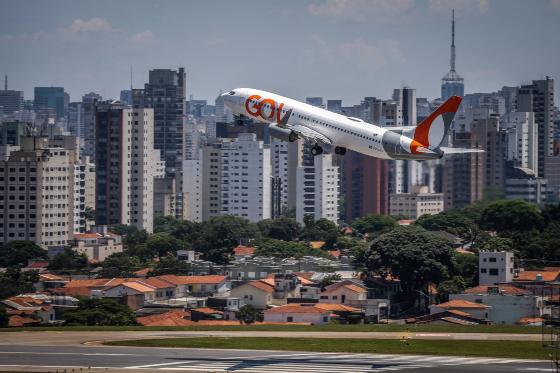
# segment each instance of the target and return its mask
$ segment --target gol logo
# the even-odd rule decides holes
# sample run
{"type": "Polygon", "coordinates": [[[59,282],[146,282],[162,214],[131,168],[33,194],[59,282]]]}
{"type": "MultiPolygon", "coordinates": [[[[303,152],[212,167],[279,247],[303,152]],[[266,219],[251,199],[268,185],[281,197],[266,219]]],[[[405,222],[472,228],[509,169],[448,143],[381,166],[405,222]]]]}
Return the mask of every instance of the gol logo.
{"type": "Polygon", "coordinates": [[[266,98],[261,100],[261,95],[252,95],[247,98],[245,104],[246,112],[255,117],[259,117],[259,116],[265,120],[272,121],[276,118],[276,123],[283,125],[287,123],[292,111],[291,109],[287,111],[282,118],[281,115],[284,105],[283,103],[277,104],[274,100],[266,98]],[[267,103],[270,110],[267,114],[263,109],[267,103]],[[256,103],[251,103],[252,99],[256,101],[256,103]]]}

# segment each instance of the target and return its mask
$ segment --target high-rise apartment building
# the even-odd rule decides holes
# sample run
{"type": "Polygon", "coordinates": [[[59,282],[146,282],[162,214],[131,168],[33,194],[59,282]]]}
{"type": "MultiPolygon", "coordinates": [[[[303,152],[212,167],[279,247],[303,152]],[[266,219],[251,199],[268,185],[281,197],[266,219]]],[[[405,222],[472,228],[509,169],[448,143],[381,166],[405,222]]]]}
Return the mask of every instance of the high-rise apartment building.
{"type": "Polygon", "coordinates": [[[81,102],[71,102],[68,107],[67,124],[66,129],[70,134],[79,138],[83,138],[82,132],[84,128],[84,104],[81,102]]]}
{"type": "Polygon", "coordinates": [[[33,241],[45,248],[53,246],[64,246],[73,238],[74,226],[74,217],[75,153],[71,150],[60,148],[49,148],[47,138],[29,137],[22,141],[21,150],[12,152],[8,160],[0,162],[0,244],[14,240],[28,240],[33,241]]]}
{"type": "Polygon", "coordinates": [[[360,217],[370,214],[389,214],[389,198],[388,194],[389,190],[389,161],[367,156],[353,151],[348,151],[346,155],[341,159],[341,192],[344,202],[344,211],[343,218],[348,224],[360,217]]]}
{"type": "Polygon", "coordinates": [[[393,101],[399,104],[401,109],[402,115],[402,125],[407,126],[415,126],[417,123],[417,109],[416,90],[412,88],[406,87],[402,87],[404,88],[394,89],[393,96],[393,101]]]}
{"type": "Polygon", "coordinates": [[[6,115],[12,115],[14,112],[23,110],[24,106],[24,102],[23,91],[8,90],[8,78],[5,74],[4,85],[4,90],[0,90],[0,112],[6,115]]]}
{"type": "Polygon", "coordinates": [[[93,160],[95,160],[96,136],[96,107],[102,101],[102,97],[94,92],[90,92],[82,97],[83,118],[82,123],[83,127],[78,130],[78,133],[83,142],[83,154],[90,157],[93,160]]]}
{"type": "Polygon", "coordinates": [[[518,89],[517,100],[517,111],[524,112],[534,112],[535,120],[538,130],[538,165],[537,176],[542,177],[546,177],[545,170],[545,165],[546,157],[553,156],[554,132],[553,120],[554,110],[554,80],[548,77],[543,80],[534,80],[531,85],[523,85],[518,89]]]}
{"type": "Polygon", "coordinates": [[[538,168],[538,129],[534,119],[534,113],[530,112],[510,112],[501,118],[501,127],[506,131],[506,160],[513,162],[513,166],[531,170],[536,176],[538,168]]]}
{"type": "Polygon", "coordinates": [[[132,93],[133,107],[140,107],[153,108],[154,114],[154,148],[160,150],[160,159],[165,161],[165,176],[174,180],[177,195],[175,216],[182,216],[182,163],[183,159],[184,123],[186,112],[186,77],[184,67],[177,70],[165,69],[155,69],[149,71],[149,80],[142,90],[134,89],[132,93]]]}
{"type": "Polygon", "coordinates": [[[153,214],[154,176],[156,164],[155,154],[153,150],[153,109],[131,108],[115,102],[104,102],[96,107],[96,169],[97,173],[96,186],[96,223],[100,225],[125,224],[132,225],[151,233],[153,229],[153,214]]]}
{"type": "Polygon", "coordinates": [[[53,110],[56,117],[60,119],[65,117],[67,112],[69,101],[69,95],[65,92],[63,87],[35,87],[34,92],[34,108],[36,112],[42,109],[49,109],[53,110]]]}
{"type": "Polygon", "coordinates": [[[441,91],[441,99],[446,100],[452,96],[464,96],[464,79],[456,72],[455,67],[456,58],[455,43],[455,30],[454,9],[452,12],[452,37],[451,50],[450,67],[450,71],[442,78],[441,91]]]}
{"type": "Polygon", "coordinates": [[[324,154],[317,156],[312,156],[309,149],[312,145],[310,142],[298,141],[298,158],[296,172],[296,220],[301,223],[306,215],[310,215],[316,220],[323,218],[330,220],[336,223],[338,221],[339,189],[339,167],[333,164],[333,154],[324,154]]]}

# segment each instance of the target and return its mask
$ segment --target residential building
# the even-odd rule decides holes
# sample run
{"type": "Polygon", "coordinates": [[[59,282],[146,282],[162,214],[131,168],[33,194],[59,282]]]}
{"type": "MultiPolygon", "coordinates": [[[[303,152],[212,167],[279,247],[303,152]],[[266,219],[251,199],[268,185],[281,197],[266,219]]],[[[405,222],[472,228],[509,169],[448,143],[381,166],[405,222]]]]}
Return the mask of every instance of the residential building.
{"type": "Polygon", "coordinates": [[[20,111],[24,109],[24,98],[23,91],[8,90],[8,78],[5,74],[4,85],[4,90],[0,90],[0,104],[1,112],[5,115],[11,115],[15,112],[20,111]]]}
{"type": "Polygon", "coordinates": [[[133,225],[150,233],[153,231],[154,181],[155,162],[153,147],[153,109],[133,108],[126,107],[118,102],[105,102],[97,106],[96,127],[96,169],[97,173],[96,186],[96,223],[102,225],[122,224],[133,225]]]}
{"type": "Polygon", "coordinates": [[[517,111],[524,112],[534,112],[534,120],[538,129],[538,169],[535,176],[542,177],[546,177],[545,170],[545,162],[547,157],[553,156],[554,130],[553,122],[554,106],[554,80],[548,77],[543,80],[533,80],[532,84],[519,87],[517,95],[517,111]]]}
{"type": "Polygon", "coordinates": [[[315,304],[289,304],[269,309],[263,312],[265,322],[273,322],[302,323],[316,325],[328,324],[331,320],[331,310],[322,308],[315,304]]]}
{"type": "Polygon", "coordinates": [[[507,172],[507,177],[505,180],[505,198],[510,199],[520,199],[532,203],[540,205],[548,202],[549,193],[547,187],[548,183],[547,179],[535,177],[534,170],[517,167],[510,167],[507,172]]]}
{"type": "Polygon", "coordinates": [[[534,113],[530,112],[509,112],[502,117],[500,126],[504,128],[506,132],[506,152],[508,161],[512,161],[514,166],[531,170],[536,176],[538,169],[538,129],[534,119],[534,113]]]}
{"type": "Polygon", "coordinates": [[[323,97],[306,97],[306,102],[307,104],[321,108],[324,108],[323,99],[323,97]]]}
{"type": "Polygon", "coordinates": [[[514,277],[514,256],[513,252],[505,251],[481,251],[479,254],[479,285],[493,285],[501,283],[508,283],[512,281],[514,277]]]}
{"type": "Polygon", "coordinates": [[[347,304],[355,303],[366,300],[368,291],[366,287],[358,284],[352,281],[344,280],[346,281],[341,281],[328,286],[321,293],[319,302],[322,303],[347,304]]]}
{"type": "Polygon", "coordinates": [[[68,108],[66,129],[70,134],[79,138],[83,138],[83,134],[81,132],[84,128],[84,104],[81,102],[70,102],[68,108]]]}
{"type": "Polygon", "coordinates": [[[82,120],[83,127],[77,131],[83,142],[83,155],[88,156],[93,160],[95,160],[96,138],[96,109],[98,104],[102,102],[102,97],[94,92],[90,92],[82,97],[83,115],[83,122],[82,120]]]}
{"type": "Polygon", "coordinates": [[[343,217],[346,222],[350,223],[357,218],[370,214],[389,214],[389,198],[388,194],[389,190],[389,161],[371,157],[352,151],[348,151],[346,155],[341,159],[341,193],[344,197],[344,212],[343,217]]]}
{"type": "Polygon", "coordinates": [[[184,121],[186,114],[186,76],[184,68],[180,67],[178,70],[162,69],[149,70],[149,80],[142,90],[133,89],[133,106],[138,107],[154,108],[154,148],[160,150],[160,158],[165,162],[166,172],[165,177],[173,179],[176,185],[174,190],[177,194],[175,216],[182,217],[182,182],[183,140],[184,121]]]}
{"type": "Polygon", "coordinates": [[[274,286],[268,283],[258,280],[254,280],[231,289],[231,296],[234,297],[239,298],[243,304],[250,305],[257,309],[262,310],[267,308],[273,301],[274,286]]]}
{"type": "Polygon", "coordinates": [[[337,113],[341,114],[342,112],[342,100],[327,100],[327,110],[337,113]]]}
{"type": "Polygon", "coordinates": [[[123,246],[122,239],[120,236],[110,233],[105,232],[103,233],[84,233],[74,234],[73,240],[69,241],[70,247],[76,252],[85,254],[89,261],[102,262],[109,256],[113,254],[123,252],[123,246]]]}
{"type": "Polygon", "coordinates": [[[429,193],[429,188],[426,186],[417,186],[413,188],[412,193],[391,194],[390,199],[390,214],[396,216],[405,216],[411,219],[417,219],[421,216],[427,214],[436,214],[444,210],[444,197],[443,193],[429,193]]]}
{"type": "Polygon", "coordinates": [[[0,146],[5,146],[9,145],[14,146],[19,146],[21,137],[24,136],[29,135],[31,126],[27,123],[19,121],[14,121],[12,122],[0,122],[0,146]]]}
{"type": "Polygon", "coordinates": [[[12,152],[7,161],[0,162],[0,244],[14,240],[30,240],[44,247],[66,245],[71,238],[74,231],[74,177],[76,158],[75,151],[58,148],[48,148],[48,139],[33,137],[22,141],[21,150],[12,152]]]}
{"type": "Polygon", "coordinates": [[[472,317],[479,320],[489,320],[490,314],[492,307],[484,304],[463,300],[455,299],[447,302],[442,303],[430,306],[430,314],[436,314],[441,313],[446,311],[450,311],[459,312],[463,316],[467,316],[472,317]]]}
{"type": "Polygon", "coordinates": [[[63,87],[34,87],[34,107],[35,111],[39,111],[42,109],[52,109],[57,118],[65,118],[68,109],[69,99],[69,95],[65,92],[63,87]]]}
{"type": "Polygon", "coordinates": [[[298,141],[298,159],[296,171],[296,220],[301,223],[306,215],[310,215],[316,220],[323,218],[330,220],[336,223],[338,221],[339,187],[339,167],[333,164],[333,154],[324,154],[316,156],[311,155],[310,149],[311,143],[308,142],[298,141]]]}

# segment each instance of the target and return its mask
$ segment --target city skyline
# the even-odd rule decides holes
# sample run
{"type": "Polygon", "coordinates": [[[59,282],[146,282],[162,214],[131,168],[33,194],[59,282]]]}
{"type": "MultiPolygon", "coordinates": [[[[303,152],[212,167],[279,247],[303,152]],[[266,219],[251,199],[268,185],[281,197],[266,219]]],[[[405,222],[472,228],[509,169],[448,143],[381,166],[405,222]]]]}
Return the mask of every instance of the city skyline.
{"type": "Polygon", "coordinates": [[[9,75],[9,89],[24,90],[26,99],[31,99],[34,86],[63,86],[74,102],[87,92],[93,91],[105,97],[118,98],[120,90],[129,88],[131,66],[133,70],[133,86],[140,89],[148,78],[148,70],[162,65],[173,69],[184,65],[187,76],[187,97],[214,100],[219,91],[241,86],[256,87],[278,92],[297,99],[318,95],[332,99],[342,99],[346,104],[359,102],[364,96],[389,97],[394,87],[406,85],[416,88],[419,97],[438,98],[441,78],[449,68],[450,22],[451,9],[455,8],[456,24],[457,71],[465,78],[465,93],[496,91],[504,85],[528,84],[533,79],[560,78],[560,52],[551,47],[559,42],[557,19],[560,15],[560,1],[542,0],[537,2],[507,1],[412,1],[332,1],[285,2],[277,4],[209,2],[200,4],[173,2],[151,2],[139,7],[139,2],[122,1],[107,7],[85,3],[57,2],[57,12],[52,12],[52,4],[30,1],[5,5],[0,20],[0,70],[9,75]],[[134,5],[134,13],[126,12],[134,5]]]}

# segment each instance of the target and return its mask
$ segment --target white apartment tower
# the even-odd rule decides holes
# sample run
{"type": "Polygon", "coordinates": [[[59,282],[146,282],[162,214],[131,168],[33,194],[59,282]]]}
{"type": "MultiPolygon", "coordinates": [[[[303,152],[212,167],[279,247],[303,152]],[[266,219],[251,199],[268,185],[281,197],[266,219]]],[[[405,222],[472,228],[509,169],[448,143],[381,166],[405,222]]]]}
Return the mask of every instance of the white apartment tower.
{"type": "Polygon", "coordinates": [[[309,148],[312,144],[299,141],[298,151],[299,157],[296,172],[296,220],[302,224],[305,215],[312,215],[315,220],[325,218],[336,223],[338,219],[339,189],[339,167],[333,165],[333,158],[332,154],[323,154],[315,157],[310,153],[309,148]]]}
{"type": "Polygon", "coordinates": [[[538,127],[535,121],[534,112],[511,112],[504,115],[502,125],[507,134],[506,150],[507,148],[507,160],[514,161],[515,166],[530,170],[536,175],[538,171],[538,127]]]}
{"type": "Polygon", "coordinates": [[[14,240],[28,240],[33,241],[45,248],[65,245],[73,238],[74,226],[74,191],[75,151],[59,148],[48,148],[48,139],[35,137],[22,143],[22,149],[11,153],[8,160],[0,162],[0,244],[14,240]]]}
{"type": "Polygon", "coordinates": [[[253,222],[271,218],[271,163],[270,148],[265,146],[262,141],[257,141],[256,134],[250,133],[240,133],[237,140],[223,143],[221,150],[221,215],[232,215],[246,218],[253,222]]]}

